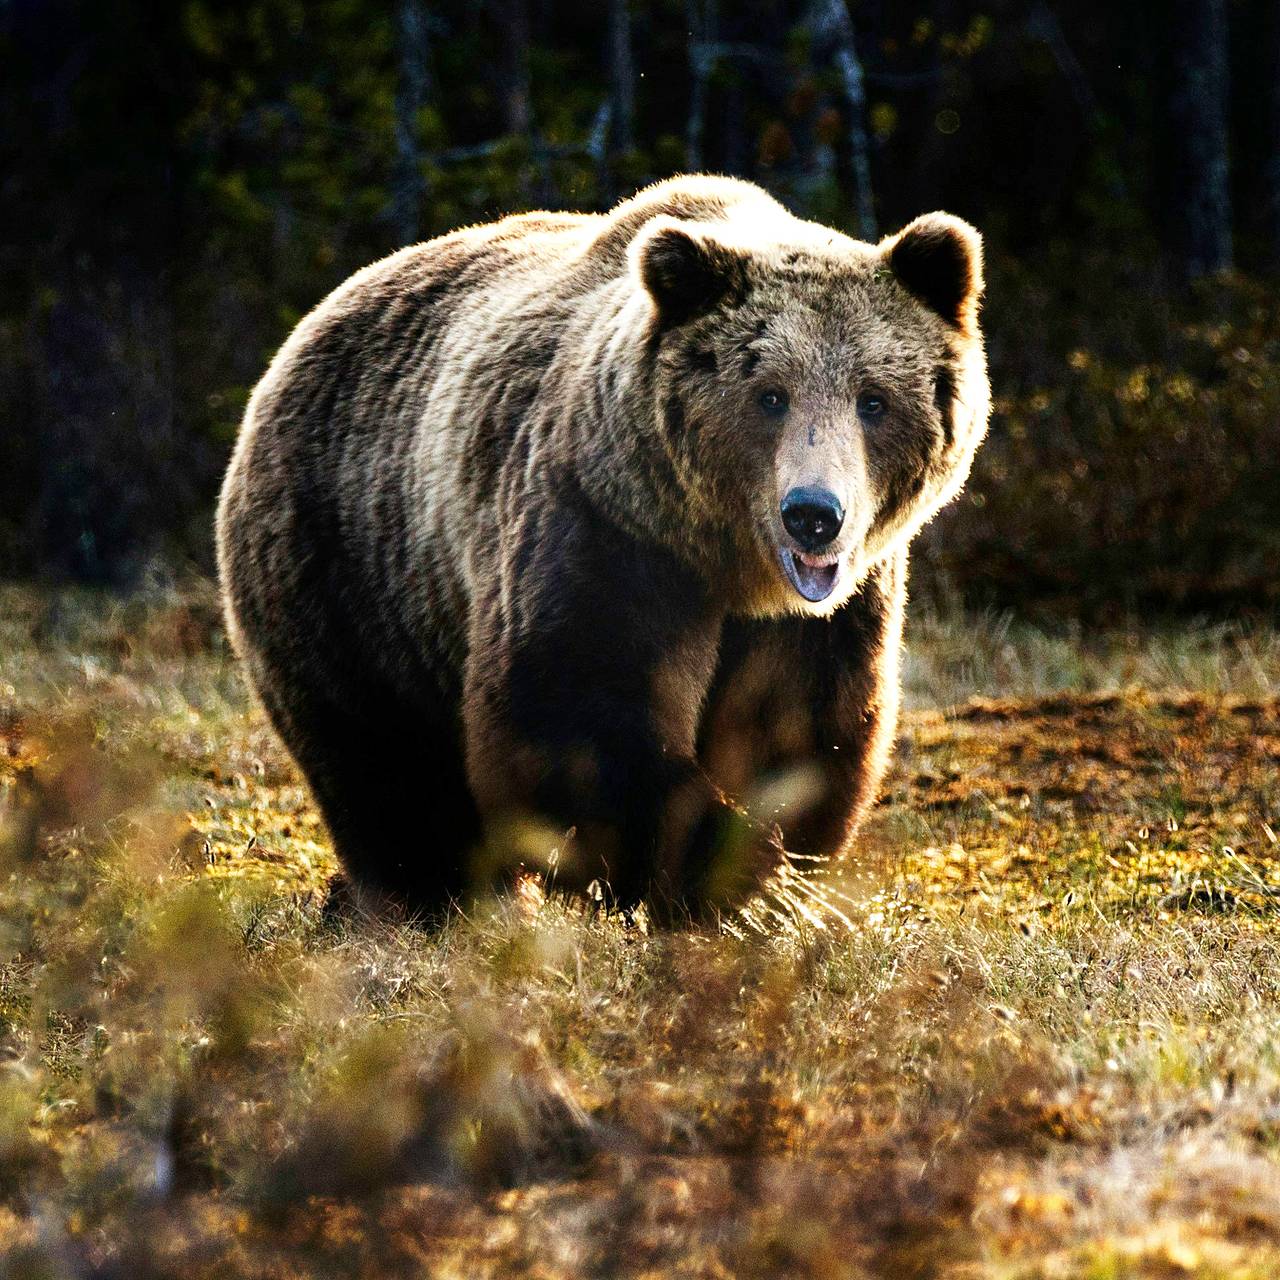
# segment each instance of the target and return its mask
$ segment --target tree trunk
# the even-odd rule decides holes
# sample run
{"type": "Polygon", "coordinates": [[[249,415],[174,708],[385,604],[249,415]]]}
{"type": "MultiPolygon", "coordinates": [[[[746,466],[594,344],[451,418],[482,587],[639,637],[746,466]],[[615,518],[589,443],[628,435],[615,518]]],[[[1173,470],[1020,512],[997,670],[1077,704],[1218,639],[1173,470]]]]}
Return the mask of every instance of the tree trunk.
{"type": "Polygon", "coordinates": [[[716,169],[729,175],[747,178],[752,176],[753,146],[747,127],[749,104],[746,79],[751,69],[744,61],[741,51],[751,46],[757,35],[758,25],[756,15],[745,12],[746,6],[729,5],[725,12],[716,14],[719,28],[717,44],[713,48],[713,57],[724,60],[726,73],[716,86],[714,119],[719,147],[714,163],[716,169]]]}
{"type": "Polygon", "coordinates": [[[1183,266],[1188,277],[1195,278],[1229,268],[1232,263],[1232,226],[1227,127],[1228,101],[1228,57],[1225,0],[1177,0],[1172,19],[1175,43],[1172,111],[1176,148],[1180,158],[1178,211],[1182,227],[1183,266]]]}
{"type": "Polygon", "coordinates": [[[1269,246],[1270,265],[1273,271],[1280,272],[1280,13],[1273,8],[1269,15],[1268,33],[1270,81],[1268,109],[1268,129],[1266,137],[1268,152],[1265,168],[1266,229],[1269,246]]]}
{"type": "Polygon", "coordinates": [[[848,136],[855,187],[855,204],[859,232],[866,241],[875,241],[877,235],[870,167],[870,150],[866,122],[866,104],[863,69],[857,53],[854,28],[845,0],[827,0],[826,23],[835,40],[835,61],[841,77],[849,113],[848,136]]]}
{"type": "Polygon", "coordinates": [[[611,0],[609,41],[613,107],[612,119],[614,150],[625,155],[634,149],[635,83],[632,50],[632,26],[629,0],[611,0]]]}
{"type": "Polygon", "coordinates": [[[401,0],[398,10],[398,31],[400,72],[395,105],[395,127],[396,159],[392,180],[392,214],[399,244],[411,244],[421,236],[421,212],[425,192],[418,133],[418,116],[430,95],[430,78],[428,58],[427,18],[422,0],[401,0]]]}
{"type": "Polygon", "coordinates": [[[532,129],[532,113],[529,57],[530,53],[530,30],[527,0],[501,0],[496,9],[504,32],[504,64],[501,84],[505,87],[504,103],[507,133],[528,138],[532,129]]]}
{"type": "Polygon", "coordinates": [[[687,0],[686,12],[689,31],[689,55],[692,83],[691,97],[686,130],[686,163],[689,171],[696,172],[702,169],[705,163],[705,128],[709,82],[714,63],[713,47],[718,38],[716,0],[687,0]]]}

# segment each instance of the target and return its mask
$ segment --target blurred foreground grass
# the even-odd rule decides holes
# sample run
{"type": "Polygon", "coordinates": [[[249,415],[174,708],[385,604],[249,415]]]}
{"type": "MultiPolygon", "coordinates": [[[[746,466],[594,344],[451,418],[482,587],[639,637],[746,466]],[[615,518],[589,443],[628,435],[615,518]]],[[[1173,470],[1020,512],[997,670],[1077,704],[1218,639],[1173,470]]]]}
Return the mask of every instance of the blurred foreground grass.
{"type": "Polygon", "coordinates": [[[887,795],[837,887],[850,924],[743,938],[700,932],[659,934],[540,895],[535,884],[434,934],[327,912],[328,842],[288,761],[247,702],[206,588],[119,601],[5,588],[0,609],[0,1275],[20,1277],[568,1276],[951,1277],[1273,1277],[1280,1273],[1280,776],[1280,636],[1263,629],[1202,625],[1050,636],[999,616],[915,618],[909,634],[908,711],[887,795]]]}

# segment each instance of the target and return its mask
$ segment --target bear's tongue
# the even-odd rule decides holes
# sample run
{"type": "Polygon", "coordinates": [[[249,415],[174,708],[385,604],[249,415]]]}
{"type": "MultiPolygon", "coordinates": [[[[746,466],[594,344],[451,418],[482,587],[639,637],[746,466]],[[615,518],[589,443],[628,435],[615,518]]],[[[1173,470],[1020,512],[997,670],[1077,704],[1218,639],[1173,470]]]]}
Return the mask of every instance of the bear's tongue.
{"type": "Polygon", "coordinates": [[[810,602],[819,602],[827,598],[834,590],[839,568],[838,563],[823,564],[811,563],[805,557],[784,548],[781,553],[784,569],[791,583],[804,599],[810,602]]]}

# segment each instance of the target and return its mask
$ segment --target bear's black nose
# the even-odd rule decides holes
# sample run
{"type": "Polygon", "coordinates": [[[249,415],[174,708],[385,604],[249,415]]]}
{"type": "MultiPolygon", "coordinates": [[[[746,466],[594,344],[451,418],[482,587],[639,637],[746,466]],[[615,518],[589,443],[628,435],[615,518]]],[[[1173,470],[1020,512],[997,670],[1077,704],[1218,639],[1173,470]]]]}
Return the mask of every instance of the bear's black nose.
{"type": "Polygon", "coordinates": [[[844,515],[842,504],[834,494],[824,489],[808,487],[795,487],[783,497],[780,507],[783,525],[805,552],[817,552],[831,543],[840,531],[844,515]]]}

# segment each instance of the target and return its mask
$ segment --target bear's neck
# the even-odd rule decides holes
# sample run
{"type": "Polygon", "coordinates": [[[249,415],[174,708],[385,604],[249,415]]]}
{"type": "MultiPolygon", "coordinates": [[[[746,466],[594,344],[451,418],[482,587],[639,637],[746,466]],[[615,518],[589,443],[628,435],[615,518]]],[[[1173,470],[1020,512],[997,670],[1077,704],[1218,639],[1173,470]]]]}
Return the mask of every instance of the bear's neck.
{"type": "Polygon", "coordinates": [[[751,585],[743,581],[744,569],[753,577],[758,554],[752,544],[742,545],[739,534],[705,496],[696,479],[669,446],[652,347],[637,341],[635,321],[620,312],[616,329],[629,333],[625,345],[609,336],[594,360],[583,364],[592,372],[578,404],[561,422],[574,434],[566,455],[576,459],[576,478],[582,491],[599,513],[634,537],[661,545],[697,572],[707,582],[709,593],[731,606],[751,585]]]}

